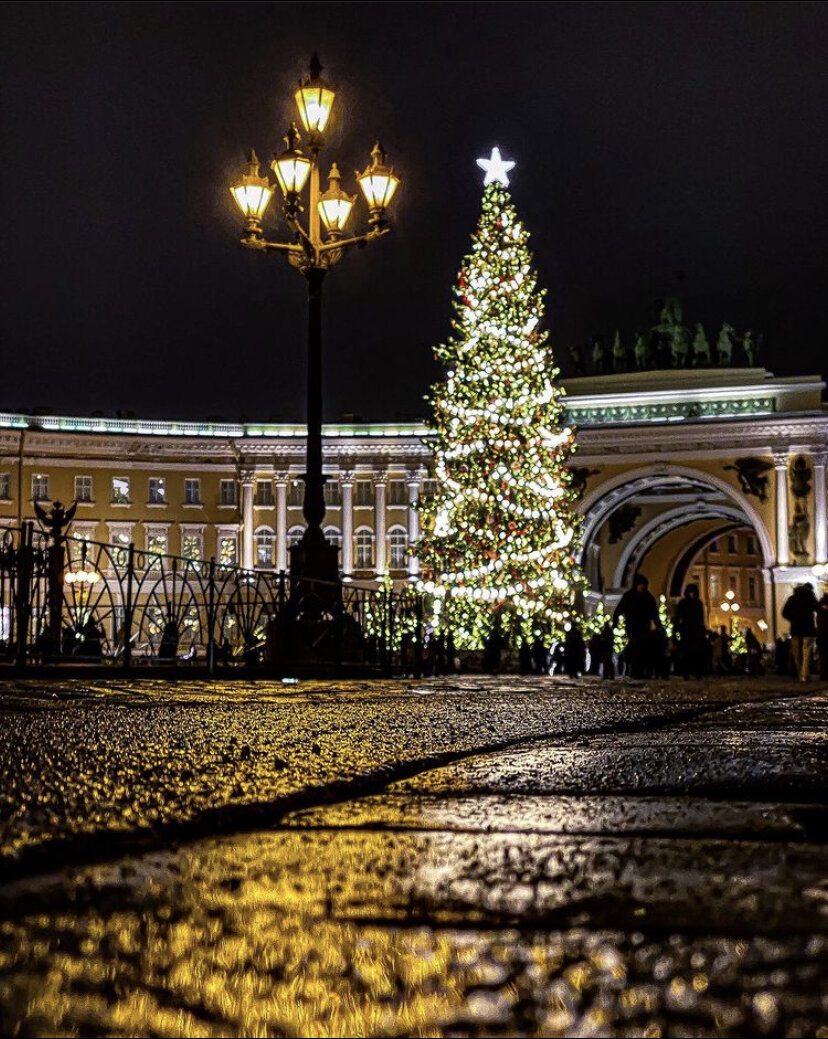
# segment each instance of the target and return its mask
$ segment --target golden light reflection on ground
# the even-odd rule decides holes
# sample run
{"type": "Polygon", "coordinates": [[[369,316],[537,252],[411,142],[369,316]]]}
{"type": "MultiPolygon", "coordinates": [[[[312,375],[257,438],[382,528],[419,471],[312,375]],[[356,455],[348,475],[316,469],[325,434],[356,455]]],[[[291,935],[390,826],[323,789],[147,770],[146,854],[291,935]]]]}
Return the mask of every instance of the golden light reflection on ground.
{"type": "MultiPolygon", "coordinates": [[[[520,845],[504,838],[498,847],[479,848],[477,836],[289,831],[207,841],[178,851],[80,871],[68,893],[43,881],[16,884],[2,931],[0,1002],[29,1035],[299,1036],[604,1035],[662,1035],[681,1022],[706,1022],[711,1035],[736,1035],[747,1020],[778,1019],[787,999],[802,1002],[828,944],[812,936],[770,941],[649,937],[634,930],[585,925],[534,931],[487,924],[456,929],[448,921],[461,919],[452,891],[473,896],[471,862],[479,863],[477,904],[533,917],[544,897],[554,904],[567,891],[566,859],[576,874],[592,869],[582,846],[559,846],[554,867],[540,865],[554,845],[536,838],[535,871],[546,880],[534,889],[525,873],[529,861],[520,845]],[[757,976],[764,999],[742,1011],[733,987],[748,968],[757,976]],[[768,981],[768,960],[788,958],[787,989],[777,992],[768,981]],[[421,921],[443,917],[449,925],[435,927],[421,921]]],[[[596,851],[604,872],[615,869],[605,848],[596,851]]]]}

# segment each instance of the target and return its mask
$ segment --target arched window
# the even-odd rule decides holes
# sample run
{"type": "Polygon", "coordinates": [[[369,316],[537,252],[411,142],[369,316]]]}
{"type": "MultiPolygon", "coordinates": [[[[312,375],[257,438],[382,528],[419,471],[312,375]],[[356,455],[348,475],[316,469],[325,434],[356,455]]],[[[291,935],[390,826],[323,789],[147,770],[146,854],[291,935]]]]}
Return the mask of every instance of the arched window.
{"type": "Polygon", "coordinates": [[[260,527],[255,532],[255,566],[258,568],[272,568],[273,564],[274,534],[272,529],[268,527],[260,527]]]}
{"type": "Polygon", "coordinates": [[[374,539],[373,532],[368,528],[360,528],[355,535],[355,565],[357,569],[371,569],[374,565],[374,539]]]}
{"type": "Polygon", "coordinates": [[[327,541],[332,545],[341,550],[342,540],[342,535],[340,529],[335,526],[329,526],[324,529],[324,534],[327,541]]]}
{"type": "Polygon", "coordinates": [[[408,537],[406,529],[402,527],[393,527],[389,532],[389,565],[391,569],[403,569],[407,566],[408,546],[408,537]]]}
{"type": "Polygon", "coordinates": [[[297,525],[295,525],[288,530],[287,535],[287,544],[288,548],[295,546],[302,538],[304,534],[304,527],[297,525]]]}

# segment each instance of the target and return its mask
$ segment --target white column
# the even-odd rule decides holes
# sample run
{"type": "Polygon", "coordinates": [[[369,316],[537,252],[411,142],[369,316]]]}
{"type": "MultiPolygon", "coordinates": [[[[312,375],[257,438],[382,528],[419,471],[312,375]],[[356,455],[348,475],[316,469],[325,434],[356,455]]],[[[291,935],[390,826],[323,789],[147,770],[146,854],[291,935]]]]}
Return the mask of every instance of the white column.
{"type": "Polygon", "coordinates": [[[386,534],[386,488],[387,472],[375,473],[374,482],[375,497],[374,510],[375,562],[375,572],[378,577],[384,577],[387,571],[386,534]]]}
{"type": "Polygon", "coordinates": [[[777,564],[786,566],[790,561],[789,537],[788,492],[788,452],[774,452],[774,466],[776,474],[775,502],[776,516],[777,564]]]}
{"type": "MultiPolygon", "coordinates": [[[[419,512],[416,506],[419,499],[419,493],[422,479],[424,474],[422,470],[407,472],[408,503],[407,518],[408,537],[409,545],[415,545],[420,535],[420,525],[419,512]]],[[[408,569],[409,579],[414,580],[420,573],[420,561],[410,549],[408,561],[408,569]]]]}
{"type": "Polygon", "coordinates": [[[276,472],[274,476],[275,490],[275,503],[276,569],[280,571],[288,571],[287,540],[287,494],[288,472],[276,472]]]}
{"type": "Polygon", "coordinates": [[[242,487],[242,565],[244,569],[253,569],[254,562],[253,531],[254,533],[253,505],[254,470],[242,470],[240,474],[242,487]]]}
{"type": "Polygon", "coordinates": [[[814,470],[814,500],[815,504],[814,513],[815,533],[814,537],[815,559],[815,564],[823,564],[828,562],[828,517],[826,513],[826,462],[828,458],[828,453],[824,451],[817,451],[812,454],[814,470]]]}
{"type": "Polygon", "coordinates": [[[343,471],[340,478],[341,500],[341,526],[342,534],[341,567],[343,575],[350,575],[353,570],[354,543],[353,538],[353,497],[354,475],[353,471],[343,471]]]}

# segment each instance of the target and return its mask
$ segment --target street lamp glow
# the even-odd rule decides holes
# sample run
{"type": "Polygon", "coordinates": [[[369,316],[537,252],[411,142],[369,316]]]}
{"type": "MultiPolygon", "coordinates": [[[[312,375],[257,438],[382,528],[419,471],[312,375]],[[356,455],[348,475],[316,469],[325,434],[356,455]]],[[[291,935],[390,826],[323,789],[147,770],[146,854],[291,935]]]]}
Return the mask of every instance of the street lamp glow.
{"type": "Polygon", "coordinates": [[[381,220],[383,212],[390,202],[394,195],[400,182],[393,170],[386,165],[386,153],[378,140],[371,152],[372,163],[361,174],[357,174],[359,185],[367,201],[373,222],[381,220]]]}
{"type": "Polygon", "coordinates": [[[350,196],[341,189],[341,179],[337,164],[333,162],[329,175],[329,187],[320,197],[318,206],[321,219],[330,236],[334,237],[343,231],[350,215],[356,196],[350,196]]]}
{"type": "Polygon", "coordinates": [[[312,135],[322,135],[329,120],[336,92],[320,76],[322,67],[315,53],[310,64],[310,75],[300,85],[294,96],[302,123],[308,133],[312,135]]]}
{"type": "Polygon", "coordinates": [[[730,611],[732,605],[727,601],[723,601],[720,605],[721,610],[726,613],[730,611]]]}
{"type": "Polygon", "coordinates": [[[244,217],[246,230],[253,233],[261,233],[261,220],[273,194],[273,190],[268,180],[260,175],[259,160],[255,151],[251,150],[241,176],[229,186],[231,193],[244,217]]]}
{"type": "Polygon", "coordinates": [[[74,585],[91,587],[101,579],[101,575],[96,571],[78,570],[80,571],[71,571],[66,573],[64,579],[67,584],[74,585]]]}
{"type": "Polygon", "coordinates": [[[286,150],[272,160],[271,167],[275,174],[281,189],[287,201],[292,203],[301,192],[307,180],[311,170],[311,162],[296,146],[299,140],[299,136],[295,124],[291,124],[284,138],[286,146],[286,150]]]}

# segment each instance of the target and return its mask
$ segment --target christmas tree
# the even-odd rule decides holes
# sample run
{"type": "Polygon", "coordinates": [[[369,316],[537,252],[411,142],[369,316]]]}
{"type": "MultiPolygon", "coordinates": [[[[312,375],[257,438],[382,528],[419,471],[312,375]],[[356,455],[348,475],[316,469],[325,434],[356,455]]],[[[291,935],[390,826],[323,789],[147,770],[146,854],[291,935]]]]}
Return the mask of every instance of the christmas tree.
{"type": "Polygon", "coordinates": [[[495,149],[490,160],[477,160],[486,173],[481,218],[455,288],[453,336],[435,351],[447,368],[446,381],[433,387],[435,469],[440,491],[422,504],[424,534],[415,549],[424,569],[419,587],[432,598],[434,623],[450,630],[458,647],[480,647],[496,623],[503,635],[560,636],[571,615],[574,595],[584,582],[575,559],[579,528],[566,462],[574,448],[574,430],[563,422],[563,390],[553,382],[558,374],[543,328],[543,291],[538,288],[528,244],[528,233],[518,218],[508,188],[508,164],[495,149]]]}

